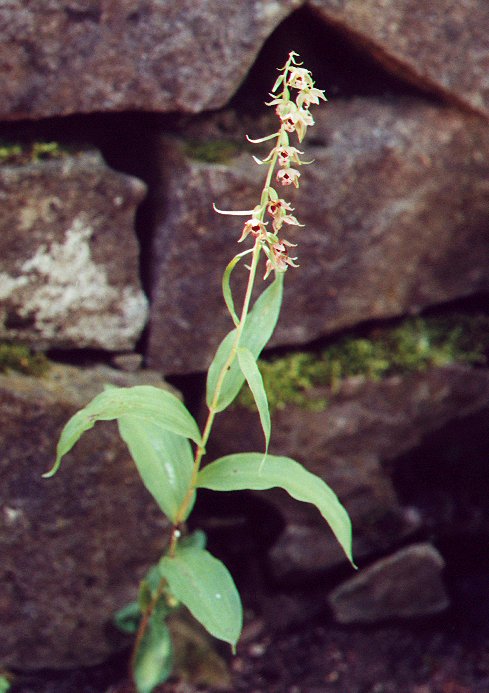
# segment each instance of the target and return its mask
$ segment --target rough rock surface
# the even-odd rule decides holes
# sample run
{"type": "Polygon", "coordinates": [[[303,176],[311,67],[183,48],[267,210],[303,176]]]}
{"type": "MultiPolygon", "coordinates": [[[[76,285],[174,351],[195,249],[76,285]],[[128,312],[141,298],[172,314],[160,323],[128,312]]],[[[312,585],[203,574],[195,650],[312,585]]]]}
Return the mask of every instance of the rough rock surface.
{"type": "Polygon", "coordinates": [[[137,179],[114,171],[106,166],[97,153],[87,153],[18,166],[1,166],[0,171],[0,195],[2,199],[2,215],[0,221],[0,338],[25,342],[40,348],[80,348],[87,347],[111,350],[132,349],[144,326],[147,313],[147,300],[141,289],[138,275],[139,251],[133,227],[135,211],[145,192],[145,185],[137,179]]]}
{"type": "MultiPolygon", "coordinates": [[[[340,392],[331,398],[329,406],[321,413],[291,406],[273,415],[270,453],[286,455],[296,459],[327,482],[338,495],[350,514],[353,523],[354,553],[357,559],[382,552],[404,540],[408,533],[420,527],[420,518],[414,510],[400,505],[388,474],[382,465],[419,445],[424,436],[443,427],[448,422],[486,408],[489,402],[489,371],[451,365],[401,377],[394,376],[378,382],[347,381],[340,392]]],[[[330,569],[344,562],[344,557],[330,531],[312,506],[297,503],[280,491],[266,494],[276,505],[285,520],[285,527],[269,554],[271,570],[277,578],[284,579],[330,569]]],[[[234,452],[263,449],[263,437],[257,415],[240,407],[218,416],[208,449],[211,459],[234,452]]]]}
{"type": "MultiPolygon", "coordinates": [[[[384,100],[361,98],[329,104],[316,114],[317,125],[303,145],[307,157],[316,159],[314,165],[304,168],[300,190],[292,192],[298,218],[307,226],[303,229],[291,228],[289,238],[298,243],[299,269],[287,273],[283,311],[272,344],[299,344],[369,319],[390,317],[489,289],[489,246],[487,233],[489,214],[489,132],[484,122],[450,108],[434,107],[416,99],[384,100]]],[[[221,296],[220,283],[222,271],[235,252],[244,248],[235,244],[242,228],[240,219],[215,215],[211,205],[213,201],[222,209],[252,209],[259,198],[263,169],[258,169],[248,153],[239,155],[228,164],[211,164],[186,158],[183,145],[167,140],[161,147],[167,188],[162,192],[167,212],[158,229],[152,256],[153,290],[148,353],[150,364],[170,374],[205,370],[221,338],[232,326],[221,296]]],[[[236,296],[242,291],[246,271],[237,269],[236,296]]]]}
{"type": "Polygon", "coordinates": [[[156,373],[127,374],[102,367],[86,370],[56,366],[42,379],[18,375],[0,375],[0,408],[2,423],[0,434],[0,543],[1,621],[0,658],[4,666],[24,669],[57,668],[94,664],[103,660],[120,645],[120,637],[110,626],[113,612],[135,597],[138,579],[163,551],[166,522],[140,481],[133,463],[113,424],[97,424],[96,429],[86,433],[68,456],[62,470],[52,479],[42,479],[40,475],[52,466],[58,436],[68,418],[110,382],[119,386],[146,384],[166,387],[156,373]]]}
{"type": "Polygon", "coordinates": [[[449,605],[449,600],[443,584],[442,573],[444,562],[440,554],[429,544],[415,544],[378,561],[364,570],[358,575],[343,583],[329,595],[328,602],[337,621],[344,624],[357,622],[372,623],[393,618],[409,618],[432,615],[445,610],[449,605]]]}
{"type": "Polygon", "coordinates": [[[222,21],[223,4],[221,0],[194,1],[190,0],[119,0],[115,2],[104,0],[25,0],[21,3],[9,0],[0,5],[0,33],[2,40],[0,51],[0,90],[3,96],[0,111],[1,119],[36,118],[74,113],[132,110],[197,112],[220,107],[229,100],[245,76],[266,38],[287,15],[302,4],[303,0],[243,0],[226,3],[226,22],[222,21]]]}
{"type": "Polygon", "coordinates": [[[330,24],[339,28],[354,43],[358,43],[367,50],[387,69],[428,91],[438,93],[455,103],[489,117],[489,38],[486,30],[489,23],[489,7],[486,0],[434,0],[428,3],[421,0],[308,0],[308,5],[330,24]]]}

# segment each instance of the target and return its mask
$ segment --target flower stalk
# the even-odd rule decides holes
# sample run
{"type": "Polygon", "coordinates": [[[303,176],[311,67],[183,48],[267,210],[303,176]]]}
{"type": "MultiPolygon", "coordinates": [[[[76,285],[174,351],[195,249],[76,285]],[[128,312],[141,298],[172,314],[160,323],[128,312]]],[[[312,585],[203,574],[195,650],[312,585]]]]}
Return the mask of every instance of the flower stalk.
{"type": "MultiPolygon", "coordinates": [[[[297,53],[292,51],[273,87],[271,94],[272,100],[266,104],[274,107],[280,122],[279,131],[255,140],[247,136],[248,141],[257,144],[275,139],[275,144],[264,160],[253,157],[257,164],[268,166],[259,204],[252,210],[221,210],[213,204],[214,211],[221,215],[248,216],[237,243],[241,243],[251,236],[254,240],[249,267],[249,274],[240,316],[237,320],[235,340],[229,355],[220,372],[214,394],[202,433],[202,443],[196,447],[191,485],[178,511],[175,526],[183,522],[193,501],[198,474],[218,408],[218,403],[226,374],[236,358],[242,334],[250,307],[251,298],[261,254],[266,255],[265,280],[272,272],[283,273],[290,267],[299,267],[296,263],[297,257],[289,257],[289,249],[297,245],[278,235],[284,225],[304,226],[290,212],[295,211],[288,202],[281,198],[272,184],[273,177],[283,187],[292,186],[299,188],[300,171],[294,167],[312,163],[301,160],[302,151],[290,144],[290,134],[294,132],[301,143],[308,127],[314,125],[314,120],[309,110],[310,106],[326,99],[323,91],[316,88],[310,72],[300,66],[297,53]],[[273,231],[266,229],[270,221],[273,231]],[[291,90],[297,91],[294,101],[291,90]]],[[[169,553],[174,555],[179,535],[174,531],[171,539],[169,553]]],[[[235,256],[235,264],[246,252],[235,256]]]]}

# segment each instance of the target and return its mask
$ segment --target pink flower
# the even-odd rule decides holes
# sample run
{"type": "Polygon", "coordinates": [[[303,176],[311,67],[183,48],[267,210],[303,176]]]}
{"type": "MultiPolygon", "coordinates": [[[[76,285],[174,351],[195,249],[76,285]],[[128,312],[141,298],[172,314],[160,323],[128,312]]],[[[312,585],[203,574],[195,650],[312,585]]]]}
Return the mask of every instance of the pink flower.
{"type": "Polygon", "coordinates": [[[238,241],[241,242],[251,233],[255,238],[262,235],[266,235],[266,224],[260,220],[254,217],[245,222],[242,234],[238,241]]]}
{"type": "Polygon", "coordinates": [[[287,186],[293,184],[296,188],[299,187],[299,180],[300,174],[298,170],[291,168],[286,168],[278,171],[276,178],[282,185],[287,186]]]}
{"type": "Polygon", "coordinates": [[[285,240],[272,245],[268,254],[268,259],[266,263],[266,271],[264,276],[264,280],[268,277],[272,270],[283,272],[287,270],[288,266],[297,267],[299,266],[295,263],[296,257],[290,259],[288,252],[288,247],[294,247],[296,245],[285,240]]]}
{"type": "Polygon", "coordinates": [[[298,67],[294,67],[290,72],[289,79],[288,77],[287,84],[290,86],[302,90],[309,87],[312,87],[314,83],[312,79],[311,72],[303,68],[298,67]]]}
{"type": "Polygon", "coordinates": [[[278,162],[281,167],[286,167],[290,165],[291,161],[300,164],[302,163],[299,157],[303,152],[292,146],[282,146],[278,148],[278,162]]]}
{"type": "Polygon", "coordinates": [[[282,199],[279,199],[268,203],[267,210],[273,220],[272,225],[275,233],[278,233],[284,223],[292,225],[302,226],[295,216],[287,213],[294,210],[289,203],[282,199]]]}

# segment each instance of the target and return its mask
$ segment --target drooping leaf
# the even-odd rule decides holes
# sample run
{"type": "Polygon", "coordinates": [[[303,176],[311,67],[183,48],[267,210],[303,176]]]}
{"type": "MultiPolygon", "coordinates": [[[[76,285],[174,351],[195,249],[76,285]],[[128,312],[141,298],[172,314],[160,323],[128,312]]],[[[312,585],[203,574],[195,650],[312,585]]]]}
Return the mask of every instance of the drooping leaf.
{"type": "Polygon", "coordinates": [[[155,687],[167,680],[171,673],[173,664],[173,655],[171,638],[169,630],[165,622],[166,611],[163,604],[161,612],[158,603],[152,614],[135,656],[133,664],[133,676],[136,687],[138,693],[152,693],[155,687]]]}
{"type": "Polygon", "coordinates": [[[200,432],[194,419],[181,401],[172,393],[156,387],[143,385],[126,388],[110,387],[98,395],[84,408],[76,413],[67,423],[62,432],[58,443],[56,459],[52,469],[42,476],[49,477],[55,474],[61,463],[62,458],[75,444],[84,432],[92,428],[97,421],[117,419],[122,416],[130,416],[140,420],[141,425],[151,424],[193,440],[198,444],[201,442],[200,432]]]}
{"type": "Polygon", "coordinates": [[[223,563],[214,557],[207,551],[194,546],[177,547],[175,557],[165,556],[160,560],[160,572],[167,579],[171,593],[190,610],[193,615],[213,636],[231,644],[234,648],[240,635],[242,627],[242,606],[238,591],[229,572],[223,563]]]}
{"type": "Polygon", "coordinates": [[[222,283],[222,287],[223,295],[226,305],[236,327],[239,323],[239,319],[235,311],[233,298],[230,286],[230,278],[233,270],[242,257],[253,252],[252,248],[236,255],[228,264],[223,274],[222,283]]]}
{"type": "Polygon", "coordinates": [[[307,470],[295,460],[283,456],[267,455],[265,462],[261,453],[237,453],[220,458],[200,470],[197,481],[197,487],[219,491],[252,490],[262,490],[278,487],[282,488],[297,500],[314,504],[328,523],[349,560],[353,563],[352,552],[352,535],[350,518],[334,492],[322,479],[307,470]]]}
{"type": "Polygon", "coordinates": [[[217,412],[224,410],[236,397],[244,382],[245,378],[235,357],[228,371],[223,375],[223,370],[233,349],[239,346],[246,347],[256,359],[271,337],[279,316],[282,299],[283,287],[283,273],[278,273],[275,279],[258,298],[248,315],[244,326],[239,345],[236,345],[236,328],[226,335],[217,350],[208,372],[207,383],[207,406],[217,412]]]}
{"type": "Polygon", "coordinates": [[[188,439],[162,428],[152,421],[145,421],[138,417],[131,415],[119,416],[118,423],[120,435],[127,445],[145,486],[152,495],[161,509],[169,519],[175,522],[177,513],[187,493],[191,483],[193,466],[193,457],[191,447],[188,439]]]}
{"type": "Polygon", "coordinates": [[[243,347],[239,347],[237,353],[239,365],[253,395],[258,411],[265,438],[265,455],[267,452],[270,438],[271,428],[271,424],[268,401],[261,374],[255,359],[249,349],[243,347]]]}

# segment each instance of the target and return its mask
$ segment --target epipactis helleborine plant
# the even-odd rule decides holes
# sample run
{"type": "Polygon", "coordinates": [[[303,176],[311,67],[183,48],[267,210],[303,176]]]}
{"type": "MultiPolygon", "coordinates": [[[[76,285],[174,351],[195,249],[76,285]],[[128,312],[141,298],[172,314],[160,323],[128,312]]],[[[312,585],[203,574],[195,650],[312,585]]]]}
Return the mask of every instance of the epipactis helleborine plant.
{"type": "Polygon", "coordinates": [[[222,282],[223,296],[234,325],[218,347],[207,374],[206,399],[208,414],[202,430],[178,396],[161,388],[143,385],[126,388],[109,386],[66,423],[59,440],[55,462],[47,477],[57,472],[62,460],[83,434],[98,421],[115,420],[143,482],[168,520],[171,528],[165,552],[141,582],[138,599],[117,613],[116,621],[120,628],[135,635],[131,672],[138,693],[149,693],[172,672],[173,646],[167,619],[172,612],[184,605],[212,636],[230,643],[234,651],[241,632],[243,615],[240,597],[232,577],[223,563],[206,550],[204,533],[198,531],[188,534],[186,525],[199,488],[217,491],[258,490],[280,487],[297,500],[313,504],[330,526],[348,559],[352,562],[351,525],[347,512],[327,484],[293,459],[268,453],[271,426],[268,402],[257,360],[272,334],[280,313],[285,270],[299,266],[289,253],[294,244],[284,237],[285,226],[303,226],[292,213],[294,209],[276,190],[299,185],[300,167],[308,162],[301,160],[303,152],[289,142],[294,133],[300,143],[314,121],[309,109],[325,98],[323,91],[316,88],[310,72],[302,67],[295,52],[291,52],[273,87],[269,106],[274,106],[280,125],[275,133],[250,142],[259,143],[274,140],[272,149],[263,160],[254,157],[257,164],[268,167],[259,204],[252,210],[223,211],[213,206],[219,214],[247,216],[239,241],[243,242],[251,236],[254,246],[236,254],[224,271],[222,282]],[[201,466],[215,417],[232,403],[246,380],[253,394],[265,440],[265,451],[230,454],[201,466]],[[238,317],[230,285],[230,276],[241,258],[250,256],[247,285],[238,317]],[[251,297],[261,252],[266,256],[265,280],[273,273],[274,277],[251,307],[251,297]]]}

